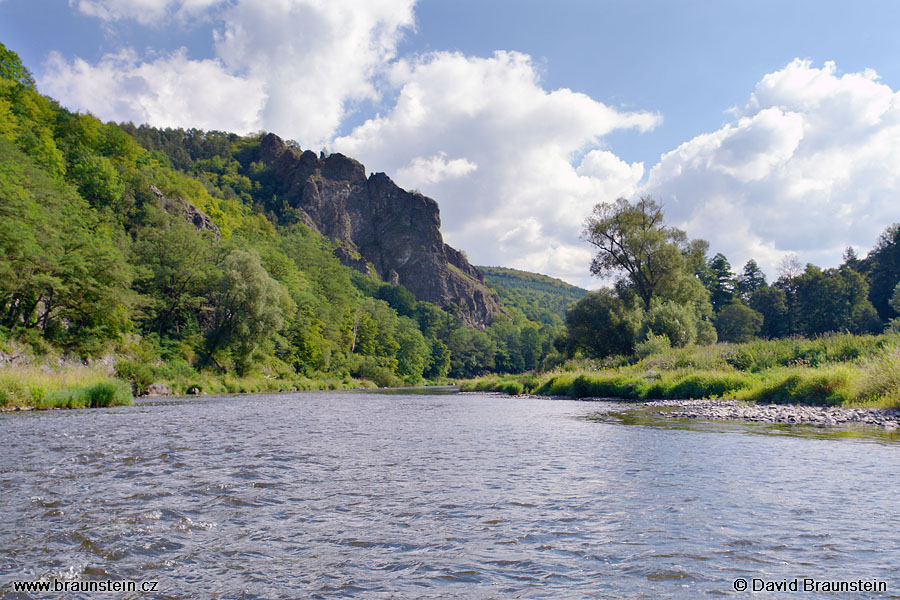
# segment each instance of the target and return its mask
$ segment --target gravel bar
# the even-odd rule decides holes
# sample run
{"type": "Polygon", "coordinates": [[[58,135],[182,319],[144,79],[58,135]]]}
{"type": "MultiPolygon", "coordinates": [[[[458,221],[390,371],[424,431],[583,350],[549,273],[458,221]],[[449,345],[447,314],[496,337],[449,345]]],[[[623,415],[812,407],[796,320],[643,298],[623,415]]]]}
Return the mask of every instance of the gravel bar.
{"type": "Polygon", "coordinates": [[[666,400],[664,401],[650,401],[643,404],[652,407],[674,407],[675,410],[659,411],[660,415],[671,418],[721,419],[786,424],[803,424],[823,426],[848,425],[863,425],[879,427],[889,430],[900,429],[900,411],[896,410],[826,407],[798,405],[750,404],[724,400],[666,400]]]}

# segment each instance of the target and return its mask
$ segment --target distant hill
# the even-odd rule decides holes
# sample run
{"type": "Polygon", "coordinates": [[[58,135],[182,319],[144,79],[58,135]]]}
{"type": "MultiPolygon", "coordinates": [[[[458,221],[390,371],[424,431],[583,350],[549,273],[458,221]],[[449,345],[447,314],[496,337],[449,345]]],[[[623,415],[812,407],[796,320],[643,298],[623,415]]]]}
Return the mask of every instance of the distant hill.
{"type": "Polygon", "coordinates": [[[587,290],[577,287],[555,278],[540,274],[508,268],[498,267],[476,266],[484,275],[487,283],[500,297],[504,306],[512,306],[521,310],[529,320],[551,325],[563,325],[567,308],[586,294],[587,290]]]}

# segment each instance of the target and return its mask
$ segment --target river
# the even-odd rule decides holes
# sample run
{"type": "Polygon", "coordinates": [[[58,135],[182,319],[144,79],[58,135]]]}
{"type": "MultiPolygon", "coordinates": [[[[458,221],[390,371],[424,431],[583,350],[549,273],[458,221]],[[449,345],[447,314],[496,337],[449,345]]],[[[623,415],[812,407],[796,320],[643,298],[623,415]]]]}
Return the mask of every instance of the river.
{"type": "MultiPolygon", "coordinates": [[[[849,429],[831,431],[728,423],[710,424],[654,419],[652,412],[634,413],[624,405],[490,395],[330,392],[141,401],[127,408],[0,414],[0,597],[96,598],[88,593],[25,595],[14,591],[13,581],[156,581],[156,592],[101,597],[156,598],[684,598],[750,597],[734,588],[807,579],[822,582],[879,582],[888,592],[839,594],[841,598],[900,597],[900,443],[888,434],[849,429]]],[[[752,598],[785,597],[784,593],[762,592],[752,598]]]]}

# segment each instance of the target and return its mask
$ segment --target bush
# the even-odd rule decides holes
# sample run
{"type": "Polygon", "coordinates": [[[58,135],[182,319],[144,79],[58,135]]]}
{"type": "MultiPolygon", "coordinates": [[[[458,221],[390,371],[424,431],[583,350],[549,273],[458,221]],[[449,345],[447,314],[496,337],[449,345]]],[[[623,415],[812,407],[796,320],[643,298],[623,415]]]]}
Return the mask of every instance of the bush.
{"type": "Polygon", "coordinates": [[[133,402],[130,387],[127,383],[120,381],[109,381],[86,387],[71,388],[52,392],[40,400],[39,408],[94,408],[127,405],[133,402]]]}
{"type": "Polygon", "coordinates": [[[697,333],[699,320],[692,307],[671,302],[667,302],[652,307],[644,316],[643,329],[646,339],[650,339],[653,334],[664,335],[673,347],[682,347],[694,343],[697,339],[697,333]]]}
{"type": "Polygon", "coordinates": [[[635,348],[635,355],[641,359],[651,356],[663,353],[671,348],[671,343],[667,335],[662,334],[658,335],[650,331],[647,336],[646,340],[637,344],[635,348]]]}
{"type": "Polygon", "coordinates": [[[115,366],[115,372],[117,377],[132,383],[135,395],[140,395],[144,393],[150,385],[156,382],[157,376],[153,366],[145,362],[134,360],[118,360],[115,366]]]}
{"type": "Polygon", "coordinates": [[[524,389],[523,385],[516,381],[508,381],[501,384],[500,392],[501,391],[510,395],[520,395],[523,393],[524,389]]]}

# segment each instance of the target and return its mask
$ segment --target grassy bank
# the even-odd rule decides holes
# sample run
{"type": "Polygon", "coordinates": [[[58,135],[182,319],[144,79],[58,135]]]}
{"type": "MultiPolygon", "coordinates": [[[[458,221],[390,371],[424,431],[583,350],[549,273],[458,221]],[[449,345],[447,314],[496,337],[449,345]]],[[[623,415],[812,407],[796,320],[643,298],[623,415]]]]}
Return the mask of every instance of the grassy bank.
{"type": "Polygon", "coordinates": [[[256,373],[240,377],[234,374],[193,369],[186,361],[167,361],[145,357],[136,358],[112,354],[87,366],[80,359],[63,356],[49,349],[8,340],[0,340],[0,409],[92,408],[130,404],[136,395],[144,395],[153,384],[165,386],[175,395],[196,394],[219,394],[372,388],[377,386],[373,382],[348,376],[340,377],[318,374],[308,377],[289,372],[256,373]]]}
{"type": "MultiPolygon", "coordinates": [[[[70,365],[53,368],[29,366],[0,367],[0,409],[32,408],[39,409],[64,408],[93,408],[131,404],[136,386],[132,380],[111,375],[104,368],[70,365]]],[[[220,375],[195,371],[190,377],[157,378],[152,383],[165,385],[176,395],[184,395],[190,392],[200,394],[220,394],[348,389],[375,388],[375,384],[367,380],[327,378],[312,379],[304,377],[282,378],[259,376],[236,377],[230,374],[220,375]]],[[[138,395],[147,389],[138,387],[138,395]]]]}
{"type": "Polygon", "coordinates": [[[858,336],[841,334],[812,339],[798,338],[662,350],[640,357],[617,357],[601,361],[575,360],[549,372],[515,376],[491,376],[464,382],[461,387],[465,391],[496,391],[514,394],[562,395],[575,398],[604,397],[644,400],[657,399],[703,399],[724,398],[752,402],[900,408],[900,336],[893,334],[877,336],[858,336]]]}
{"type": "Polygon", "coordinates": [[[54,370],[32,366],[24,367],[6,367],[0,370],[0,408],[91,408],[131,404],[132,398],[131,388],[129,384],[111,377],[101,369],[82,367],[62,367],[54,370]]]}

